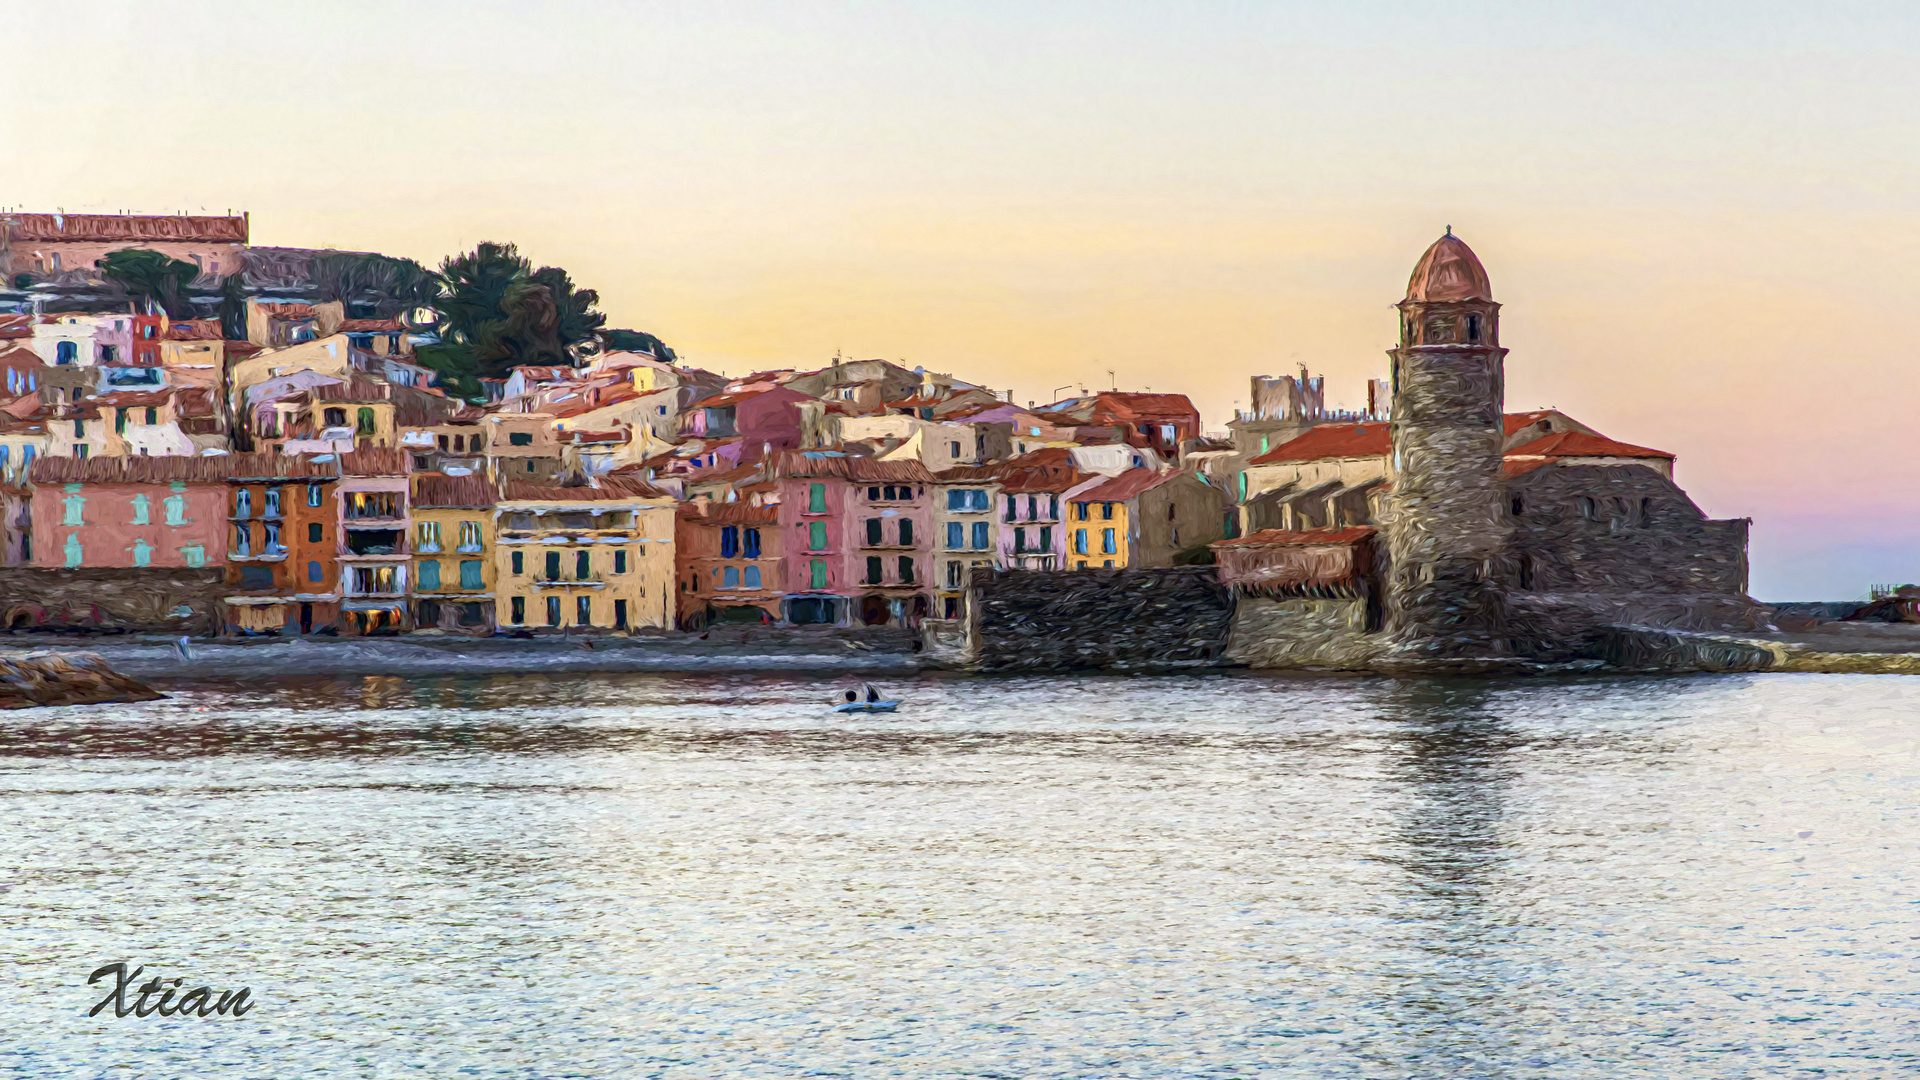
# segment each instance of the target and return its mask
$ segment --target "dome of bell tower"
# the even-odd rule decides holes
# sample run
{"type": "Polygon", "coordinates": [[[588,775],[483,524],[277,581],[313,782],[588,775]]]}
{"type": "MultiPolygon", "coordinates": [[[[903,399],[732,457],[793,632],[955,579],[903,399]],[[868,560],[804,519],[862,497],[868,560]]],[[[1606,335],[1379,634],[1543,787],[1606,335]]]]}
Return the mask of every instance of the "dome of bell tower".
{"type": "Polygon", "coordinates": [[[1450,231],[1430,246],[1416,265],[1410,280],[1406,297],[1407,302],[1493,301],[1491,286],[1485,270],[1471,249],[1450,231]]]}

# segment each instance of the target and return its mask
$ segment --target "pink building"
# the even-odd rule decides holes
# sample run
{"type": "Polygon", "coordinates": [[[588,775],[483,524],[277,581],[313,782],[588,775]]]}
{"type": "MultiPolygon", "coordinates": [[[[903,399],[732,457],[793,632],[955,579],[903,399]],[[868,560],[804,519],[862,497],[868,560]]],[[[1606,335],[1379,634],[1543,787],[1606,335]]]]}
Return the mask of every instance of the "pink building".
{"type": "Polygon", "coordinates": [[[782,621],[795,624],[872,625],[913,625],[930,611],[933,569],[932,474],[918,461],[883,461],[831,451],[776,451],[768,461],[768,478],[777,488],[779,513],[778,526],[785,554],[786,594],[782,600],[782,621]]]}
{"type": "Polygon", "coordinates": [[[31,565],[43,567],[195,567],[223,565],[227,548],[226,459],[219,457],[168,457],[94,458],[40,457],[32,466],[31,565]]]}

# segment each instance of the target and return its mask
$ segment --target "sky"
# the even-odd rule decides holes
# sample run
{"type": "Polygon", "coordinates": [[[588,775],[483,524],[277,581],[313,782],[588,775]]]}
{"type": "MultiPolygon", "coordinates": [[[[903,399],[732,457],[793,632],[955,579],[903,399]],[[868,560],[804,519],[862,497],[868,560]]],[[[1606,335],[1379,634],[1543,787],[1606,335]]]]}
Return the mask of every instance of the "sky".
{"type": "Polygon", "coordinates": [[[1357,407],[1394,340],[1393,305],[1422,250],[1449,225],[1478,252],[1502,303],[1510,411],[1554,406],[1612,437],[1677,453],[1677,478],[1710,516],[1753,518],[1752,593],[1762,600],[1844,599],[1920,576],[1920,443],[1907,430],[1920,382],[1912,347],[1920,259],[1920,5],[1829,3],[1126,3],[513,2],[105,3],[68,0],[9,11],[9,99],[0,119],[0,205],[35,211],[251,212],[254,243],[382,251],[431,263],[482,240],[506,241],[599,292],[611,324],[656,332],[690,362],[728,373],[823,364],[835,354],[900,360],[1043,402],[1087,386],[1188,393],[1212,430],[1222,430],[1255,374],[1324,373],[1330,401],[1357,407]]]}

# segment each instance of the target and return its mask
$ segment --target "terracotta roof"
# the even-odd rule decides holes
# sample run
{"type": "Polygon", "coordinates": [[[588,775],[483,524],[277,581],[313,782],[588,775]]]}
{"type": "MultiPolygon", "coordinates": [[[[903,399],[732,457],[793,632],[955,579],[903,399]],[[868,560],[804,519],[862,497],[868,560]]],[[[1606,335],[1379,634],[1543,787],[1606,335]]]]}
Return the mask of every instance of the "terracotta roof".
{"type": "Polygon", "coordinates": [[[185,341],[215,341],[224,339],[224,334],[219,320],[184,320],[170,323],[166,336],[168,340],[185,341]]]}
{"type": "Polygon", "coordinates": [[[1539,421],[1554,414],[1554,410],[1538,410],[1529,412],[1503,414],[1504,434],[1511,436],[1523,428],[1539,421]]]}
{"type": "Polygon", "coordinates": [[[0,223],[15,241],[110,241],[133,240],[247,243],[249,227],[247,216],[166,216],[40,213],[0,214],[0,223]]]}
{"type": "Polygon", "coordinates": [[[879,461],[870,457],[859,457],[832,451],[781,450],[774,453],[768,460],[768,476],[773,477],[833,477],[859,482],[897,482],[902,481],[932,483],[936,477],[918,460],[896,461],[879,461]]]}
{"type": "Polygon", "coordinates": [[[604,431],[584,431],[576,430],[560,432],[556,438],[558,442],[579,444],[584,443],[612,443],[625,444],[629,438],[629,434],[624,428],[604,431]]]}
{"type": "Polygon", "coordinates": [[[383,401],[389,398],[389,384],[383,381],[355,374],[343,382],[318,384],[308,388],[313,400],[323,402],[362,402],[383,401]]]}
{"type": "Polygon", "coordinates": [[[1275,529],[1263,530],[1243,537],[1215,542],[1211,547],[1297,546],[1327,544],[1349,544],[1374,536],[1376,529],[1371,526],[1352,526],[1341,528],[1324,528],[1305,530],[1287,530],[1275,529]]]}
{"type": "Polygon", "coordinates": [[[702,499],[680,504],[675,513],[680,521],[696,524],[731,525],[773,524],[778,522],[778,506],[773,504],[757,506],[745,501],[723,502],[702,499]]]}
{"type": "Polygon", "coordinates": [[[497,493],[492,482],[482,475],[452,476],[435,473],[415,474],[412,479],[412,505],[417,508],[476,509],[492,507],[495,503],[497,493]]]}
{"type": "Polygon", "coordinates": [[[218,459],[226,464],[228,480],[321,479],[336,479],[339,474],[339,462],[327,454],[328,460],[318,461],[311,455],[281,455],[266,453],[230,454],[218,459]]]}
{"type": "Polygon", "coordinates": [[[339,328],[340,333],[369,333],[398,332],[405,329],[399,319],[348,319],[343,321],[339,328]]]}
{"type": "Polygon", "coordinates": [[[1449,232],[1430,246],[1417,264],[1410,279],[1406,300],[1417,302],[1451,302],[1469,300],[1492,301],[1492,294],[1489,279],[1479,260],[1467,245],[1449,232]]]}
{"type": "Polygon", "coordinates": [[[168,456],[72,458],[43,456],[36,458],[30,473],[31,482],[38,484],[89,483],[112,484],[183,483],[225,483],[230,467],[225,456],[168,456]]]}
{"type": "Polygon", "coordinates": [[[625,476],[600,476],[593,485],[563,486],[508,482],[499,501],[534,502],[569,502],[624,501],[636,499],[655,499],[667,497],[663,492],[639,479],[625,476]]]}
{"type": "Polygon", "coordinates": [[[118,408],[156,407],[167,404],[173,393],[169,389],[112,392],[89,399],[95,406],[118,408]]]}
{"type": "Polygon", "coordinates": [[[29,314],[8,314],[0,316],[0,338],[23,338],[32,336],[33,316],[29,314]]]}
{"type": "Polygon", "coordinates": [[[408,474],[408,453],[401,447],[360,447],[340,457],[340,468],[343,476],[399,476],[408,474]]]}
{"type": "Polygon", "coordinates": [[[1193,475],[1176,470],[1156,470],[1140,468],[1128,470],[1074,496],[1075,502],[1125,502],[1183,475],[1193,475]]]}
{"type": "Polygon", "coordinates": [[[1389,424],[1383,420],[1357,423],[1324,424],[1316,426],[1294,439],[1252,459],[1248,464],[1255,465],[1336,458],[1385,457],[1391,452],[1389,424]]]}
{"type": "Polygon", "coordinates": [[[1198,412],[1185,394],[1107,392],[1094,395],[1096,413],[1105,413],[1117,419],[1146,420],[1161,420],[1198,419],[1198,412]]]}
{"type": "Polygon", "coordinates": [[[1600,436],[1570,431],[1547,436],[1508,451],[1507,456],[1511,458],[1546,457],[1634,457],[1673,460],[1674,454],[1663,451],[1619,442],[1600,436]]]}

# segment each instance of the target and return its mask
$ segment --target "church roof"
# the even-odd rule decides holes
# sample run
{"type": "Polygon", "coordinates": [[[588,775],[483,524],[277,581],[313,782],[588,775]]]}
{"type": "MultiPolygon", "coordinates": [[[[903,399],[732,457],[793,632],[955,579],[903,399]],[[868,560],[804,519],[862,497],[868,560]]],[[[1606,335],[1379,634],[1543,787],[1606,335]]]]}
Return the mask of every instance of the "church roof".
{"type": "Polygon", "coordinates": [[[1445,302],[1472,300],[1489,301],[1493,300],[1489,278],[1479,260],[1468,246],[1449,231],[1426,251],[1416,266],[1410,279],[1406,301],[1445,302]]]}
{"type": "Polygon", "coordinates": [[[1507,451],[1508,457],[1521,458],[1610,457],[1671,459],[1675,456],[1668,452],[1624,443],[1600,436],[1579,432],[1569,431],[1548,436],[1507,451]]]}

